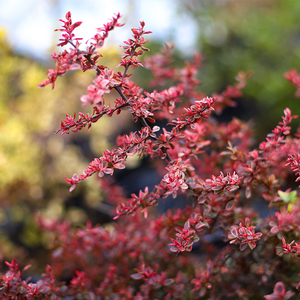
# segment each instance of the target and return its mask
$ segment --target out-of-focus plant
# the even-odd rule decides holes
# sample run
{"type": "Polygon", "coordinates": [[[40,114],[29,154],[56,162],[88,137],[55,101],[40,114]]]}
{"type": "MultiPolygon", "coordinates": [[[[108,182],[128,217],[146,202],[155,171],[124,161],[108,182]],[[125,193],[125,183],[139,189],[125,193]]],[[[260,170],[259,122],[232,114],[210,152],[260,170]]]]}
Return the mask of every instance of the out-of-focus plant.
{"type": "Polygon", "coordinates": [[[241,96],[250,73],[239,72],[236,77],[237,83],[210,97],[198,90],[199,82],[196,76],[203,57],[197,54],[181,68],[171,66],[172,47],[167,45],[160,53],[141,61],[139,56],[148,51],[144,35],[151,33],[145,30],[145,23],[141,20],[139,28],[132,28],[132,38],[125,41],[123,47],[124,53],[118,66],[123,68],[118,72],[99,63],[101,56],[100,51],[111,30],[121,26],[119,13],[97,30],[96,34],[85,44],[73,32],[82,22],[73,23],[70,11],[62,22],[60,46],[69,45],[69,49],[52,55],[56,62],[55,69],[48,69],[47,79],[38,86],[56,85],[59,77],[74,69],[93,72],[95,76],[81,99],[84,106],[93,105],[89,113],[67,114],[56,132],[65,136],[72,131],[78,134],[82,129],[93,130],[101,120],[121,115],[126,111],[130,113],[133,121],[140,123],[141,129],[117,137],[114,147],[104,150],[102,156],[93,159],[80,175],[76,174],[66,180],[70,185],[70,193],[74,191],[77,186],[97,176],[101,178],[103,193],[107,194],[107,200],[116,207],[114,222],[108,226],[93,225],[89,220],[84,228],[73,228],[68,221],[51,220],[42,215],[36,218],[40,228],[46,232],[52,252],[51,261],[41,279],[34,283],[22,279],[29,265],[22,269],[16,259],[6,263],[9,269],[0,279],[0,295],[6,299],[16,298],[31,299],[249,299],[289,299],[295,296],[300,287],[298,275],[300,263],[299,259],[300,201],[294,180],[290,180],[291,176],[296,176],[296,182],[300,179],[299,132],[291,136],[291,124],[296,117],[288,107],[284,109],[282,119],[257,148],[253,148],[252,131],[249,123],[234,118],[228,123],[219,123],[213,113],[221,113],[225,108],[234,104],[234,99],[241,96]],[[148,156],[163,174],[160,182],[152,190],[147,186],[127,199],[117,185],[111,184],[108,180],[116,171],[125,169],[127,158],[134,155],[148,156]],[[151,71],[153,78],[152,84],[159,87],[171,81],[173,85],[160,90],[145,91],[132,80],[128,70],[145,65],[151,71]],[[176,201],[179,195],[191,201],[184,209],[172,210],[156,218],[152,213],[153,208],[170,196],[176,201]],[[268,217],[254,206],[258,198],[273,212],[268,217]],[[211,242],[213,235],[222,237],[224,246],[219,247],[211,242]],[[198,242],[201,256],[190,253],[198,242]],[[113,103],[107,103],[107,96],[114,92],[116,96],[113,103]],[[159,119],[169,123],[161,128],[155,124],[159,119]]]}
{"type": "Polygon", "coordinates": [[[232,78],[240,70],[253,70],[253,75],[244,90],[244,94],[237,109],[231,112],[243,119],[254,118],[258,129],[256,133],[260,139],[273,128],[277,121],[277,117],[287,105],[292,110],[297,110],[298,104],[292,96],[294,92],[286,81],[282,81],[282,74],[293,68],[300,69],[300,40],[299,36],[300,26],[298,20],[300,5],[299,1],[272,0],[258,1],[241,1],[237,0],[229,1],[216,1],[178,0],[180,10],[179,14],[184,14],[198,25],[198,45],[202,52],[207,54],[204,69],[199,78],[203,80],[203,90],[210,93],[220,90],[230,83],[232,78]]]}
{"type": "Polygon", "coordinates": [[[70,197],[63,182],[65,175],[64,171],[67,167],[76,170],[79,165],[85,166],[88,155],[92,157],[96,149],[105,149],[109,144],[106,136],[113,131],[107,122],[102,122],[101,127],[106,130],[97,129],[88,136],[85,131],[77,137],[62,140],[53,135],[60,118],[64,116],[61,110],[77,110],[81,106],[71,99],[83,93],[85,86],[90,80],[88,74],[68,74],[63,85],[58,84],[56,91],[40,90],[36,88],[45,71],[44,67],[28,58],[15,54],[6,42],[5,32],[1,30],[0,35],[0,133],[0,221],[1,259],[11,259],[16,256],[21,257],[32,257],[32,253],[44,243],[41,239],[39,231],[34,220],[34,214],[39,210],[46,216],[60,219],[66,217],[74,223],[86,222],[88,216],[81,206],[85,206],[97,213],[99,204],[103,198],[96,180],[86,185],[88,191],[83,193],[84,188],[74,196],[80,199],[77,204],[67,202],[70,197]]]}

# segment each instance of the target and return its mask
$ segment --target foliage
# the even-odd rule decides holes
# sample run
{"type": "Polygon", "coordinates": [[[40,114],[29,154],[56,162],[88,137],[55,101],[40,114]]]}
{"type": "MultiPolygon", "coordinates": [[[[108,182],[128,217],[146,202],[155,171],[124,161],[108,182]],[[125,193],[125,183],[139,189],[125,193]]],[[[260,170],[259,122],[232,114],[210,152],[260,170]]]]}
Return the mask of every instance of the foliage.
{"type": "MultiPolygon", "coordinates": [[[[15,54],[6,42],[5,33],[0,28],[0,99],[0,215],[0,241],[1,245],[0,266],[4,260],[10,260],[16,257],[22,260],[30,260],[34,258],[35,263],[31,262],[33,266],[30,270],[34,273],[43,270],[46,264],[43,260],[36,259],[36,253],[46,253],[45,244],[33,216],[39,211],[47,217],[59,218],[67,218],[74,224],[86,222],[88,218],[86,212],[79,206],[84,206],[89,212],[89,216],[94,222],[95,216],[99,219],[100,211],[99,204],[103,198],[97,180],[93,179],[73,194],[68,194],[67,185],[64,181],[66,166],[74,171],[80,166],[84,167],[97,149],[103,150],[110,145],[106,137],[114,131],[110,126],[110,122],[99,120],[101,128],[95,128],[92,133],[82,132],[66,139],[58,139],[54,134],[60,119],[64,115],[63,111],[75,111],[80,109],[80,104],[72,100],[84,92],[86,85],[90,82],[92,74],[70,73],[65,76],[63,84],[58,84],[54,91],[36,89],[45,72],[45,68],[38,63],[28,58],[15,54]]],[[[109,57],[113,60],[111,48],[109,57]]]]}
{"type": "Polygon", "coordinates": [[[67,115],[57,131],[64,135],[72,131],[77,132],[85,128],[91,131],[100,120],[129,111],[134,122],[141,122],[141,130],[118,136],[114,148],[104,150],[102,156],[94,159],[81,174],[66,179],[72,192],[79,183],[96,174],[101,178],[102,188],[108,199],[116,207],[115,222],[106,227],[87,222],[85,228],[72,228],[69,222],[48,219],[41,215],[37,218],[37,223],[52,241],[50,246],[52,250],[51,261],[41,279],[35,283],[22,279],[29,266],[21,270],[16,259],[6,263],[9,269],[2,277],[0,293],[3,299],[236,299],[289,299],[298,293],[299,285],[299,224],[300,200],[292,176],[296,175],[298,182],[300,173],[300,133],[290,134],[290,125],[296,117],[286,107],[282,120],[258,147],[253,149],[251,125],[235,118],[227,124],[217,122],[215,112],[220,113],[226,107],[234,104],[234,99],[241,96],[250,73],[239,72],[236,83],[210,98],[198,90],[199,82],[196,76],[202,61],[201,55],[195,55],[194,60],[181,68],[172,67],[170,63],[173,48],[168,45],[159,53],[142,62],[139,57],[146,51],[144,35],[151,33],[144,29],[146,23],[140,22],[139,28],[132,29],[132,38],[124,42],[124,54],[118,66],[124,67],[123,72],[117,72],[97,63],[101,56],[99,52],[111,30],[121,26],[119,13],[99,29],[82,51],[81,39],[75,36],[74,31],[81,23],[73,23],[69,11],[63,24],[60,46],[70,45],[70,49],[53,55],[57,67],[48,71],[48,79],[39,86],[50,85],[54,87],[58,78],[70,70],[96,71],[96,77],[87,89],[87,94],[81,97],[82,105],[93,105],[92,114],[78,113],[79,117],[67,115]],[[153,159],[163,179],[152,190],[148,187],[127,199],[118,186],[112,184],[107,176],[125,168],[127,159],[134,155],[153,159]],[[162,86],[169,80],[174,84],[167,89],[146,91],[131,80],[128,69],[143,66],[152,71],[154,86],[162,86]],[[175,203],[179,196],[188,198],[191,204],[155,217],[153,208],[171,195],[175,203]],[[254,206],[258,200],[261,205],[267,204],[271,213],[268,217],[254,206]],[[118,94],[113,104],[106,104],[106,95],[114,91],[118,94]],[[224,246],[219,247],[212,242],[213,237],[223,238],[224,246]],[[169,123],[161,128],[157,125],[149,126],[160,120],[169,123]],[[199,253],[191,251],[199,246],[199,253]]]}
{"type": "Polygon", "coordinates": [[[277,122],[278,116],[287,105],[292,111],[298,109],[298,104],[293,99],[293,90],[287,82],[282,80],[282,74],[292,68],[300,69],[299,58],[299,27],[298,16],[300,12],[300,1],[270,0],[259,1],[255,0],[247,1],[215,1],[179,0],[180,14],[185,14],[186,18],[193,21],[198,31],[198,46],[206,56],[206,64],[200,77],[203,81],[203,90],[210,94],[215,91],[219,91],[231,82],[231,78],[240,70],[253,70],[253,75],[245,88],[242,101],[238,101],[236,108],[229,111],[242,119],[255,118],[256,128],[256,136],[261,140],[274,126],[277,122]]]}

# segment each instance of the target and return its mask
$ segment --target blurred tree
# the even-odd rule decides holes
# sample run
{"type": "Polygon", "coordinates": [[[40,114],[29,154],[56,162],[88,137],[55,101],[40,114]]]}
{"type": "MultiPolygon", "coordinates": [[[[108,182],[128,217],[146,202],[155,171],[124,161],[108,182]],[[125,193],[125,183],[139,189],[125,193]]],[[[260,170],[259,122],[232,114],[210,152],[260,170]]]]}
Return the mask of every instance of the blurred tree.
{"type": "MultiPolygon", "coordinates": [[[[5,32],[0,30],[0,158],[0,244],[0,260],[9,260],[14,257],[21,259],[24,255],[30,258],[36,255],[35,249],[43,247],[43,241],[40,236],[33,217],[38,212],[53,218],[66,218],[74,224],[83,224],[88,218],[95,222],[103,223],[110,218],[108,210],[100,203],[103,199],[100,189],[100,185],[95,177],[79,190],[70,194],[64,178],[75,172],[81,173],[90,160],[101,155],[103,150],[109,147],[108,137],[114,130],[112,124],[113,120],[103,119],[94,126],[89,134],[84,130],[78,133],[61,136],[53,133],[60,127],[60,120],[65,117],[62,112],[74,113],[82,110],[79,99],[96,74],[87,75],[77,71],[66,75],[63,81],[58,82],[54,91],[49,88],[39,90],[37,86],[46,73],[45,68],[28,58],[14,54],[6,41],[5,32]]],[[[114,56],[118,53],[113,49],[108,49],[108,59],[114,61],[114,56]]],[[[85,108],[84,112],[91,112],[85,108]]]]}
{"type": "MultiPolygon", "coordinates": [[[[252,70],[253,74],[244,91],[244,99],[240,103],[245,118],[255,117],[259,136],[263,136],[273,128],[284,108],[289,107],[296,113],[299,103],[294,97],[294,88],[281,76],[292,68],[300,69],[300,44],[300,26],[298,20],[300,9],[300,2],[287,0],[241,1],[219,1],[179,0],[179,14],[186,14],[198,22],[199,26],[198,46],[206,57],[203,68],[201,78],[205,78],[202,88],[209,94],[231,84],[233,79],[240,70],[245,71],[252,70]]],[[[238,110],[239,117],[243,117],[240,110],[238,110]]]]}

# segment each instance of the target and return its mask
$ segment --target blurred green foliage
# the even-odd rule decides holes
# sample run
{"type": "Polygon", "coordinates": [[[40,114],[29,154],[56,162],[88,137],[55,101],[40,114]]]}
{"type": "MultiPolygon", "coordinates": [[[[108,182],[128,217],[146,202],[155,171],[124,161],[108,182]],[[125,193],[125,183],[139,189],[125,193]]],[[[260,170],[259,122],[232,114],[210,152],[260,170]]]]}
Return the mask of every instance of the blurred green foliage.
{"type": "Polygon", "coordinates": [[[215,1],[180,0],[180,14],[187,14],[193,21],[197,22],[199,32],[198,43],[200,51],[205,55],[204,67],[201,72],[202,87],[206,93],[219,92],[226,86],[233,83],[234,79],[238,72],[252,70],[253,74],[244,90],[244,98],[240,104],[244,111],[239,113],[238,117],[255,118],[259,138],[263,138],[279,121],[285,107],[290,107],[292,111],[297,114],[299,110],[299,100],[294,97],[295,88],[283,78],[283,74],[293,68],[300,69],[300,25],[299,21],[300,7],[300,1],[288,0],[215,1]]]}
{"type": "MultiPolygon", "coordinates": [[[[37,254],[33,250],[44,246],[45,242],[40,235],[35,220],[35,214],[41,214],[53,218],[65,218],[75,225],[85,223],[89,217],[83,207],[97,211],[99,204],[103,198],[97,177],[92,178],[76,191],[71,194],[67,191],[69,187],[65,182],[65,177],[70,177],[75,173],[81,173],[93,158],[101,155],[103,150],[109,147],[108,136],[114,132],[112,124],[113,120],[104,119],[93,125],[91,132],[83,131],[62,136],[54,133],[60,126],[60,120],[64,118],[66,113],[91,112],[91,107],[81,108],[80,96],[86,92],[86,88],[92,81],[95,75],[91,73],[85,74],[79,71],[72,72],[59,80],[54,91],[49,87],[39,90],[37,86],[46,76],[46,68],[29,58],[14,54],[6,40],[4,31],[0,31],[0,203],[0,260],[11,260],[14,256],[21,260],[23,256],[32,257],[37,254]]],[[[109,55],[116,55],[115,51],[111,51],[109,55]]]]}

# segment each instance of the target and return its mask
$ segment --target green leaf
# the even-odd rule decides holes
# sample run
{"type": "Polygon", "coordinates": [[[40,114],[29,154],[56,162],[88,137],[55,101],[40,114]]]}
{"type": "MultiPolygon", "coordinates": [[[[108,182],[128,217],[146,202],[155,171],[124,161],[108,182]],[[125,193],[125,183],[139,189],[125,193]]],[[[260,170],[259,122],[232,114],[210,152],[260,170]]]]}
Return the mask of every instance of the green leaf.
{"type": "Polygon", "coordinates": [[[284,192],[279,190],[278,193],[279,197],[286,203],[295,203],[298,199],[297,195],[297,191],[293,191],[289,193],[284,192]]]}

